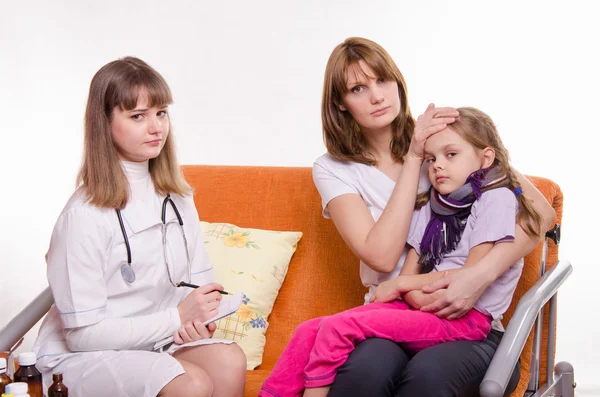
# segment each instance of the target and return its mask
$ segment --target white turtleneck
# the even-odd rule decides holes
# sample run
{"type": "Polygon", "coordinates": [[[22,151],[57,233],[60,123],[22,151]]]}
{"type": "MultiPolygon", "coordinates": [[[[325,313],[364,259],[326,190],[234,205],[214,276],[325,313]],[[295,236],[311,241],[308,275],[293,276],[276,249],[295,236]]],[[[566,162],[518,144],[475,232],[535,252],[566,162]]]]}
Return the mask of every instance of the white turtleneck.
{"type": "Polygon", "coordinates": [[[122,166],[125,172],[130,183],[135,182],[146,180],[150,178],[149,165],[149,161],[139,162],[121,161],[122,166]]]}
{"type": "MultiPolygon", "coordinates": [[[[144,349],[158,341],[170,336],[180,327],[180,319],[177,307],[142,316],[119,318],[106,318],[92,325],[68,329],[65,334],[67,345],[71,351],[124,350],[144,349]]],[[[121,161],[122,165],[129,182],[131,195],[130,202],[153,202],[158,203],[160,199],[155,191],[149,171],[149,162],[135,162],[121,161]]]]}
{"type": "Polygon", "coordinates": [[[139,201],[147,202],[151,200],[156,200],[160,199],[157,194],[149,171],[149,161],[141,162],[137,162],[121,161],[122,166],[129,183],[131,195],[129,199],[130,204],[139,201]]]}

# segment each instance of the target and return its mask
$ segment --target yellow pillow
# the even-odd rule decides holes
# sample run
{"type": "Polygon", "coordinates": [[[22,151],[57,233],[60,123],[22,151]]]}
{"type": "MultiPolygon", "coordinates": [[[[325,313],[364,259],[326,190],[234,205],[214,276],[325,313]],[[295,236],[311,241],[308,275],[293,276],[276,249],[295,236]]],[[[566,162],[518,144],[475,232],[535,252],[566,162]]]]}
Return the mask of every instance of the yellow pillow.
{"type": "Polygon", "coordinates": [[[243,350],[247,358],[247,369],[253,369],[260,365],[266,341],[265,334],[268,324],[267,319],[286,275],[291,258],[302,236],[302,232],[282,232],[238,227],[232,224],[201,222],[205,246],[215,269],[216,280],[229,292],[242,291],[245,296],[238,312],[217,321],[217,329],[213,337],[235,341],[243,350]]]}

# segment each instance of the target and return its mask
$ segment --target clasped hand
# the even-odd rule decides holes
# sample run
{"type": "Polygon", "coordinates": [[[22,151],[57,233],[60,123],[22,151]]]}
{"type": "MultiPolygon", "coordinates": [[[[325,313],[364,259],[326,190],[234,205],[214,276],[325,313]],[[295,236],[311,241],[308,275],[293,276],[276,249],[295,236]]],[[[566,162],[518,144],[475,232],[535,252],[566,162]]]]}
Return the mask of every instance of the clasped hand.
{"type": "Polygon", "coordinates": [[[446,318],[450,320],[456,319],[461,317],[471,310],[477,301],[486,289],[490,282],[488,275],[475,266],[461,268],[460,271],[450,274],[422,288],[425,293],[433,293],[439,290],[445,289],[445,293],[438,297],[436,301],[421,308],[421,310],[435,314],[439,317],[446,318]]]}
{"type": "Polygon", "coordinates": [[[179,330],[174,333],[174,343],[181,344],[191,342],[203,339],[211,338],[216,328],[216,323],[211,323],[206,326],[202,323],[218,314],[218,308],[222,297],[218,291],[223,289],[222,285],[215,283],[210,283],[195,289],[182,300],[178,306],[178,310],[182,326],[179,330]]]}
{"type": "MultiPolygon", "coordinates": [[[[399,275],[398,277],[380,283],[370,298],[370,302],[390,302],[398,299],[401,295],[415,291],[422,291],[420,290],[414,290],[407,278],[408,276],[399,275]]],[[[436,291],[435,297],[441,297],[442,291],[436,291]]],[[[419,306],[414,308],[419,309],[419,306]]]]}

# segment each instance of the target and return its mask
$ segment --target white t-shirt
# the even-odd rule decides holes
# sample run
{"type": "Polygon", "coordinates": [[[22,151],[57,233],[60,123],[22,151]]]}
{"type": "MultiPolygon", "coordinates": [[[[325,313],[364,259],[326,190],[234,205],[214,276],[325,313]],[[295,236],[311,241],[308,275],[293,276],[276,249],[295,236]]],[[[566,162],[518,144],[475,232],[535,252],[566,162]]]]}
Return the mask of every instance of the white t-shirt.
{"type": "MultiPolygon", "coordinates": [[[[326,219],[331,217],[326,207],[331,200],[343,194],[357,194],[361,196],[375,221],[377,221],[385,209],[396,183],[385,174],[375,167],[359,163],[341,161],[328,154],[324,154],[315,161],[312,169],[314,182],[322,199],[323,215],[326,219]]],[[[365,302],[368,302],[371,295],[379,284],[384,281],[398,276],[406,257],[407,249],[405,249],[393,271],[389,273],[378,272],[367,266],[364,262],[360,261],[360,275],[362,283],[370,289],[365,296],[365,302]]],[[[419,181],[418,192],[426,191],[430,186],[427,174],[427,166],[424,162],[419,181]]]]}

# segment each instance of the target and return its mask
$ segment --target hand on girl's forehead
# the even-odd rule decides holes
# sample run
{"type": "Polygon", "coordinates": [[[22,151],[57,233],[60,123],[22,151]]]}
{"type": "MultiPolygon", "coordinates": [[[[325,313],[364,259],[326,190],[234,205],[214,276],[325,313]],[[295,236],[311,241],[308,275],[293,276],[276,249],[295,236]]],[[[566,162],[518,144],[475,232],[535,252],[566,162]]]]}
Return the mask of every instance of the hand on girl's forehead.
{"type": "Polygon", "coordinates": [[[441,131],[430,136],[425,142],[424,151],[428,153],[432,154],[439,149],[451,144],[457,144],[464,143],[462,137],[448,127],[441,131]]]}

